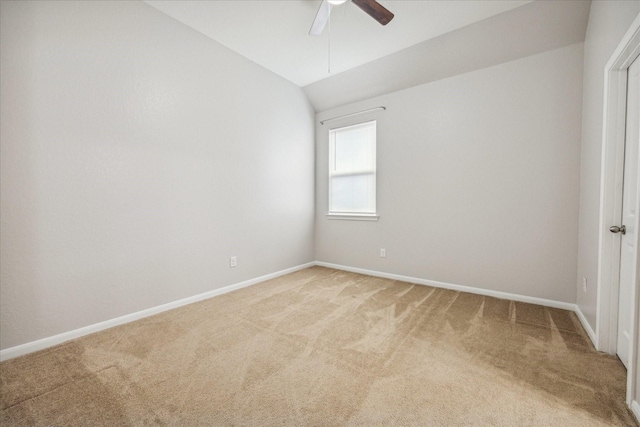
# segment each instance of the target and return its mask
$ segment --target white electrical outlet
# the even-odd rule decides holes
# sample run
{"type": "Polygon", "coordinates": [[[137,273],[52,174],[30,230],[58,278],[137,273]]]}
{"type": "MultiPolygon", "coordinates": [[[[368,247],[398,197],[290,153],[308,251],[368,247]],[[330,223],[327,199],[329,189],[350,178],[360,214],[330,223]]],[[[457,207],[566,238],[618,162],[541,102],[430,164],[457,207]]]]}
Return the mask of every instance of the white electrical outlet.
{"type": "Polygon", "coordinates": [[[386,258],[386,250],[385,248],[381,248],[380,251],[380,257],[385,258],[386,258]]]}
{"type": "Polygon", "coordinates": [[[587,281],[586,277],[583,277],[582,280],[582,288],[583,292],[587,293],[587,281]]]}
{"type": "Polygon", "coordinates": [[[230,268],[236,267],[237,265],[237,256],[231,256],[230,259],[229,264],[230,268]]]}

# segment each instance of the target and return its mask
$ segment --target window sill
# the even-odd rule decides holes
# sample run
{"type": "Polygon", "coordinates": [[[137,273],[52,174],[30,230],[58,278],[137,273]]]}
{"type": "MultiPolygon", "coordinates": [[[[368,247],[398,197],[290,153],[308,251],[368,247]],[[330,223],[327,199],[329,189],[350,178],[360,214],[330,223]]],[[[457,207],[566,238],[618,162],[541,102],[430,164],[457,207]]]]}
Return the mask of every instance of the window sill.
{"type": "Polygon", "coordinates": [[[326,218],[332,220],[344,220],[365,221],[378,221],[379,216],[375,214],[334,214],[330,213],[326,214],[326,218]]]}

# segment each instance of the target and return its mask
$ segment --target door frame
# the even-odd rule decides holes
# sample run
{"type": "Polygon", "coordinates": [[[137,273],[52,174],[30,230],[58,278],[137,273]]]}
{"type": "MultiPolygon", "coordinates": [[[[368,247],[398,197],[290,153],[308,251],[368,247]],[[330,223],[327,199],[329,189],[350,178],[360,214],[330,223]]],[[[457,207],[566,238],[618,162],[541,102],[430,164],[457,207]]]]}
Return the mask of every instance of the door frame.
{"type": "MultiPolygon", "coordinates": [[[[596,341],[597,349],[612,354],[616,353],[617,339],[620,251],[620,235],[609,232],[609,227],[618,223],[622,213],[622,202],[626,113],[627,69],[640,53],[640,13],[633,22],[605,66],[604,81],[603,134],[601,172],[598,271],[596,341]]],[[[632,305],[631,314],[632,324],[629,360],[627,374],[627,404],[631,405],[635,393],[637,368],[639,293],[637,279],[632,291],[632,305]]]]}

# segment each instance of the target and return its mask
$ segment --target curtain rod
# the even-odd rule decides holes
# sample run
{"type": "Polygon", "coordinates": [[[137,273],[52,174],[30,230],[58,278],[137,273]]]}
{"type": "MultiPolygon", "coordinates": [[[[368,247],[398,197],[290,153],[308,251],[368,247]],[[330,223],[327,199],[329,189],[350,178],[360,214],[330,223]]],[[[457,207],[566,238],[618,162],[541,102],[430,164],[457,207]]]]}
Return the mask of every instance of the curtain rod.
{"type": "Polygon", "coordinates": [[[386,106],[379,106],[377,107],[357,112],[344,115],[335,117],[321,121],[320,122],[321,125],[324,125],[325,122],[331,121],[356,115],[378,110],[386,110],[386,106]]]}

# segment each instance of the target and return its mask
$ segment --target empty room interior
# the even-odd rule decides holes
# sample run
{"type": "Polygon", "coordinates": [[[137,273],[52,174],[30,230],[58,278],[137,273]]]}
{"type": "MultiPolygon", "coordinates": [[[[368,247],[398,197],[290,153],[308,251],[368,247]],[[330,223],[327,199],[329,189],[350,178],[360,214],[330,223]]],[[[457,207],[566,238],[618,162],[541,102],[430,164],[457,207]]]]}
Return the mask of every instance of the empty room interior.
{"type": "Polygon", "coordinates": [[[639,241],[640,0],[490,0],[36,1],[0,0],[0,421],[1,425],[409,426],[635,426],[640,418],[639,241]]]}

